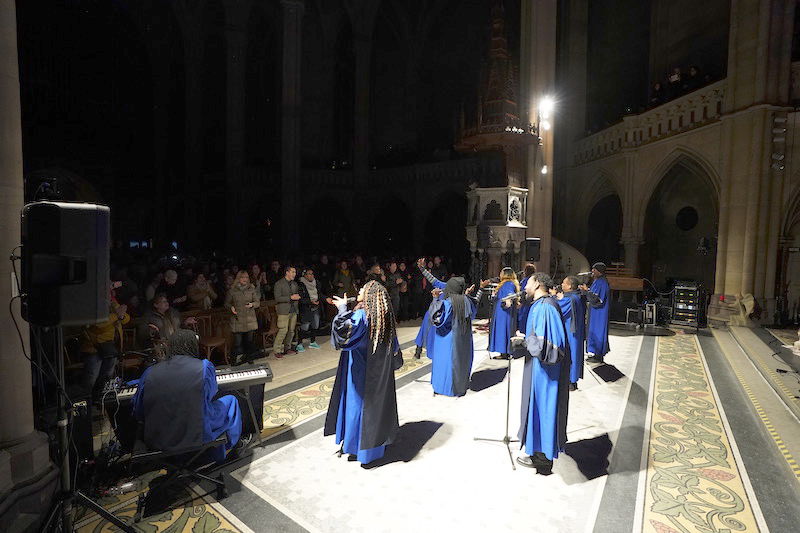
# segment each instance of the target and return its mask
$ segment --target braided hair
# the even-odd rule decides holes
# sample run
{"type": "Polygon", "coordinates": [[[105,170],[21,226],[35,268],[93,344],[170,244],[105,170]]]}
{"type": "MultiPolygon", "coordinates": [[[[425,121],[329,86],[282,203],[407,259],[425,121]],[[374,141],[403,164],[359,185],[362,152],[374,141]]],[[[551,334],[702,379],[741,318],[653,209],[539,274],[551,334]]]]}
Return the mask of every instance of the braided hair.
{"type": "Polygon", "coordinates": [[[366,314],[369,326],[369,333],[372,344],[372,348],[373,354],[377,349],[378,345],[384,343],[391,343],[396,335],[396,320],[388,293],[384,286],[380,283],[376,281],[369,281],[364,286],[363,291],[364,291],[362,304],[366,314]]]}

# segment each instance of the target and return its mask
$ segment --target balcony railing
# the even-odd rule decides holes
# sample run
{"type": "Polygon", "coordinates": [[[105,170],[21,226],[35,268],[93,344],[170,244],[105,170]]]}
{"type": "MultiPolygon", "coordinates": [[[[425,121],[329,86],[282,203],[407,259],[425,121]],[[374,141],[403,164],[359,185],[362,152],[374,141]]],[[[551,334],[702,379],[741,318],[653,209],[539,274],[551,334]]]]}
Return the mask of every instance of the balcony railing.
{"type": "Polygon", "coordinates": [[[579,165],[618,153],[625,149],[638,147],[680,133],[694,129],[719,120],[722,112],[722,105],[727,80],[721,80],[637,115],[624,116],[621,122],[586,137],[577,142],[573,158],[574,164],[579,165]]]}

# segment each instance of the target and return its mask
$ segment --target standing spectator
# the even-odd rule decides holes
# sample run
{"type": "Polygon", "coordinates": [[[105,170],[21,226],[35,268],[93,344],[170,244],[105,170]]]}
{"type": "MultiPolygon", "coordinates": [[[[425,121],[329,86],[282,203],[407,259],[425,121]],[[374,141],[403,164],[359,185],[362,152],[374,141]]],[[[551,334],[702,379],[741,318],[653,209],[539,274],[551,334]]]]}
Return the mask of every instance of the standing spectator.
{"type": "Polygon", "coordinates": [[[183,308],[187,299],[185,286],[179,283],[177,272],[173,270],[167,270],[164,274],[164,278],[158,290],[159,293],[164,293],[169,300],[170,306],[179,310],[183,308]]]}
{"type": "Polygon", "coordinates": [[[266,299],[270,300],[274,299],[274,287],[275,283],[283,277],[281,270],[280,264],[277,260],[273,260],[270,265],[270,270],[266,273],[266,277],[267,287],[265,293],[266,299]]]}
{"type": "Polygon", "coordinates": [[[264,294],[266,282],[266,273],[262,272],[260,267],[257,263],[253,263],[250,267],[249,274],[250,279],[250,283],[254,286],[258,295],[260,299],[265,299],[264,294]]]}
{"type": "Polygon", "coordinates": [[[668,77],[669,94],[670,98],[675,98],[681,95],[682,91],[682,75],[680,67],[674,67],[668,77]]]}
{"type": "Polygon", "coordinates": [[[275,337],[273,349],[276,358],[281,358],[286,354],[292,354],[297,353],[293,347],[298,311],[298,302],[300,298],[298,285],[295,279],[297,270],[293,267],[287,265],[284,277],[276,282],[274,288],[274,294],[277,305],[278,318],[277,323],[278,331],[275,337]]]}
{"type": "Polygon", "coordinates": [[[403,321],[411,319],[410,314],[410,294],[409,289],[411,285],[412,276],[405,262],[401,262],[398,266],[398,273],[401,277],[403,281],[400,287],[400,307],[399,320],[403,321]]]}
{"type": "Polygon", "coordinates": [[[147,303],[151,303],[158,291],[158,289],[163,281],[164,275],[162,272],[157,272],[153,277],[151,281],[145,289],[145,299],[147,303]]]}
{"type": "Polygon", "coordinates": [[[382,268],[378,262],[375,262],[370,268],[367,273],[364,281],[366,283],[370,281],[376,281],[386,287],[386,277],[382,268]]]}
{"type": "Polygon", "coordinates": [[[195,311],[200,310],[208,310],[212,308],[214,301],[219,297],[202,272],[196,274],[193,281],[187,288],[187,310],[195,311]]]}
{"type": "Polygon", "coordinates": [[[340,267],[334,276],[332,282],[334,293],[341,298],[345,294],[353,295],[355,292],[353,273],[348,269],[348,263],[345,259],[340,262],[340,267]]]}
{"type": "Polygon", "coordinates": [[[386,286],[390,296],[390,299],[395,316],[399,316],[400,312],[400,288],[403,283],[403,277],[398,271],[398,267],[396,262],[393,261],[388,264],[388,272],[384,277],[386,286]]]}
{"type": "MultiPolygon", "coordinates": [[[[114,339],[122,337],[122,326],[130,321],[126,305],[120,305],[112,295],[110,303],[108,320],[102,323],[85,327],[81,338],[80,349],[84,359],[84,386],[87,392],[92,394],[102,391],[104,384],[113,376],[119,353],[114,339]]],[[[119,288],[118,282],[112,282],[112,288],[119,288]]]]}
{"type": "Polygon", "coordinates": [[[355,285],[362,286],[366,275],[366,266],[364,261],[361,255],[356,255],[353,262],[352,271],[353,281],[355,285]]]}
{"type": "Polygon", "coordinates": [[[318,279],[315,279],[315,271],[311,268],[306,268],[303,272],[298,286],[300,298],[299,302],[300,320],[300,337],[297,346],[297,352],[304,352],[303,339],[308,338],[310,342],[308,347],[314,349],[319,349],[320,347],[316,342],[316,334],[320,327],[322,312],[322,307],[321,302],[326,301],[331,302],[331,300],[325,296],[322,285],[318,279]]]}
{"type": "Polygon", "coordinates": [[[445,281],[448,279],[448,271],[445,265],[444,265],[440,256],[435,256],[433,259],[433,265],[431,270],[430,270],[433,275],[438,279],[445,281]]]}
{"type": "Polygon", "coordinates": [[[334,273],[334,266],[331,264],[327,255],[324,254],[320,256],[319,263],[316,268],[315,276],[324,291],[330,291],[332,280],[334,273]]]}
{"type": "Polygon", "coordinates": [[[697,89],[702,85],[702,78],[698,67],[694,65],[689,67],[687,75],[683,78],[683,86],[682,88],[684,93],[688,93],[697,89]]]}
{"type": "Polygon", "coordinates": [[[234,338],[234,365],[240,364],[245,361],[251,360],[258,351],[253,342],[254,333],[258,328],[258,324],[255,309],[260,307],[260,295],[251,282],[247,271],[239,271],[233,286],[226,296],[225,307],[231,310],[230,328],[234,338]]]}
{"type": "Polygon", "coordinates": [[[649,104],[650,107],[656,107],[660,105],[665,102],[665,91],[661,82],[658,81],[653,84],[650,95],[649,104]]]}

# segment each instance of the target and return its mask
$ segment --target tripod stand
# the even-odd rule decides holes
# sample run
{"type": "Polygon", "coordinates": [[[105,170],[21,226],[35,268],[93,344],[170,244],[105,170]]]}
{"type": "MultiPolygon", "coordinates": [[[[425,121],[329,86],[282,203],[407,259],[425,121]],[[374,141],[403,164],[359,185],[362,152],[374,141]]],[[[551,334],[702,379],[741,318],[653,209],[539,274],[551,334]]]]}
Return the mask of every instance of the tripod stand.
{"type": "Polygon", "coordinates": [[[56,339],[56,354],[55,358],[58,393],[58,441],[61,465],[60,490],[58,494],[42,530],[46,532],[52,523],[55,531],[60,519],[60,531],[64,533],[71,533],[73,529],[73,504],[76,503],[94,512],[126,533],[135,533],[134,528],[126,524],[76,488],[73,484],[70,468],[69,447],[70,436],[68,410],[72,410],[73,406],[68,403],[64,388],[63,334],[61,327],[57,325],[55,329],[56,339]]]}
{"type": "Polygon", "coordinates": [[[501,439],[486,438],[478,437],[474,437],[474,441],[500,442],[506,446],[513,470],[516,470],[514,458],[510,446],[510,442],[520,442],[516,439],[511,439],[509,433],[510,396],[511,384],[511,364],[513,357],[509,353],[507,371],[507,390],[505,426],[505,436],[501,439]]]}

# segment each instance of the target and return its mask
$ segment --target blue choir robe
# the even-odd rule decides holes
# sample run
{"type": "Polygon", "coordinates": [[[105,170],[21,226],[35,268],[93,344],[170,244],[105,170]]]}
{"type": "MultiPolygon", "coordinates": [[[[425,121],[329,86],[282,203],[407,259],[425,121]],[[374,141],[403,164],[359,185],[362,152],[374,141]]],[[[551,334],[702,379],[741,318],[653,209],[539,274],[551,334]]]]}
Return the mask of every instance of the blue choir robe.
{"type": "Polygon", "coordinates": [[[472,321],[477,311],[477,301],[480,297],[481,291],[475,297],[465,296],[465,320],[456,320],[453,311],[453,306],[450,299],[439,298],[431,303],[430,312],[435,332],[431,349],[429,349],[432,359],[432,368],[431,381],[434,393],[449,396],[463,396],[466,392],[469,385],[473,355],[472,321]]]}
{"type": "Polygon", "coordinates": [[[601,357],[608,353],[610,349],[608,334],[609,329],[610,309],[611,291],[607,278],[603,276],[594,280],[590,288],[590,292],[597,296],[598,302],[590,304],[589,314],[586,351],[595,355],[601,357]]]}
{"type": "MultiPolygon", "coordinates": [[[[416,346],[425,348],[427,357],[431,358],[431,347],[434,335],[435,335],[435,328],[433,328],[430,316],[430,306],[423,317],[415,342],[416,346]]],[[[436,278],[426,270],[422,272],[431,284],[433,288],[444,290],[446,283],[436,278]]]]}
{"type": "Polygon", "coordinates": [[[542,452],[550,460],[556,458],[566,442],[566,430],[569,394],[569,370],[570,362],[568,341],[560,307],[554,297],[544,296],[533,302],[529,314],[525,342],[528,353],[525,358],[522,392],[521,413],[521,424],[518,437],[527,454],[532,455],[536,452],[542,452]]]}
{"type": "Polygon", "coordinates": [[[502,299],[518,292],[513,282],[505,282],[498,288],[495,298],[494,310],[490,328],[488,350],[490,352],[505,354],[510,354],[512,351],[510,339],[516,334],[517,326],[517,319],[516,315],[517,303],[517,299],[511,300],[511,305],[506,307],[502,299]]]}
{"type": "Polygon", "coordinates": [[[344,452],[356,456],[359,462],[366,464],[383,457],[386,445],[390,444],[395,437],[399,428],[392,356],[400,349],[396,336],[391,343],[378,344],[374,351],[370,338],[367,317],[364,310],[349,311],[342,305],[332,324],[331,342],[336,349],[341,351],[340,360],[325,422],[324,435],[336,434],[336,444],[341,444],[344,452]]]}
{"type": "Polygon", "coordinates": [[[197,446],[215,439],[227,431],[227,443],[210,450],[211,458],[217,461],[223,461],[227,453],[240,439],[242,427],[241,411],[236,396],[228,395],[217,398],[218,389],[215,367],[210,361],[182,355],[176,355],[147,369],[141,377],[133,401],[134,416],[144,423],[144,442],[149,448],[171,452],[197,446]]]}
{"type": "Polygon", "coordinates": [[[570,382],[574,383],[583,378],[584,366],[585,318],[586,307],[583,299],[579,291],[565,291],[562,299],[557,300],[561,308],[567,334],[570,352],[570,382]]]}
{"type": "MultiPolygon", "coordinates": [[[[524,334],[525,334],[527,325],[527,320],[531,305],[531,303],[525,295],[521,300],[521,304],[518,309],[517,314],[518,330],[524,334]]],[[[520,286],[520,290],[524,291],[529,279],[528,277],[522,279],[520,286]]]]}

